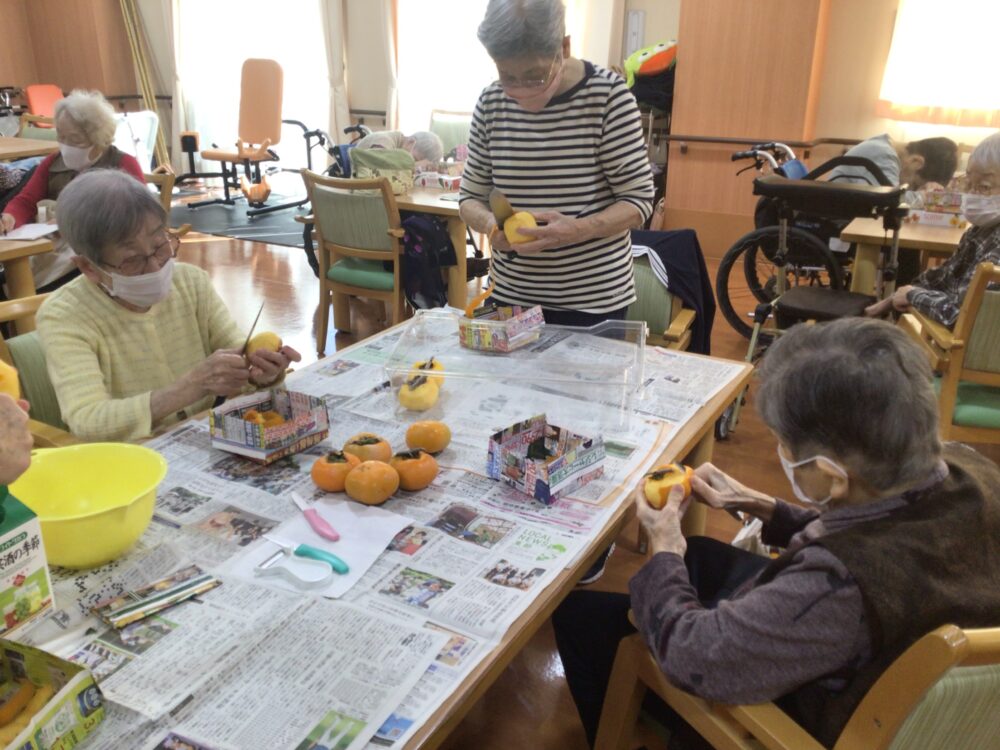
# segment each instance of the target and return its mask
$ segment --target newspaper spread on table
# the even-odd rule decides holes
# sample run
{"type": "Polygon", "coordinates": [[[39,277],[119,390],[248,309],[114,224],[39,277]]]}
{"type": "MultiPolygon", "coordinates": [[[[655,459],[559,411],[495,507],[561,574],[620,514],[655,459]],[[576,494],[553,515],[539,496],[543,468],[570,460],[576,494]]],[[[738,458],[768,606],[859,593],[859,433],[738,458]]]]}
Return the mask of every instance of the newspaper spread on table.
{"type": "MultiPolygon", "coordinates": [[[[333,508],[346,499],[317,490],[308,473],[315,458],[359,432],[375,432],[401,448],[409,417],[402,421],[383,366],[399,334],[392,331],[289,376],[286,387],[324,398],[330,413],[330,437],[318,446],[265,467],[212,448],[207,421],[191,421],[148,443],[170,463],[149,529],[128,555],[95,570],[54,570],[56,613],[20,638],[91,667],[109,704],[108,717],[88,746],[97,748],[336,749],[400,747],[499,643],[510,626],[554,579],[584,553],[687,416],[739,373],[740,365],[670,352],[648,358],[644,395],[626,429],[604,437],[607,455],[603,477],[547,506],[485,476],[487,437],[493,431],[537,413],[557,413],[576,432],[598,429],[591,406],[564,394],[483,380],[442,387],[453,442],[438,458],[442,470],[424,491],[400,492],[380,509],[377,549],[356,571],[356,581],[334,599],[254,576],[252,567],[277,549],[264,536],[295,534],[295,541],[322,547],[318,537],[310,538],[289,493],[297,492],[334,520],[333,508]],[[193,564],[220,577],[222,585],[187,602],[117,631],[91,614],[90,607],[193,564]]],[[[356,522],[342,513],[335,516],[342,539],[361,532],[364,514],[358,509],[356,522]]]]}

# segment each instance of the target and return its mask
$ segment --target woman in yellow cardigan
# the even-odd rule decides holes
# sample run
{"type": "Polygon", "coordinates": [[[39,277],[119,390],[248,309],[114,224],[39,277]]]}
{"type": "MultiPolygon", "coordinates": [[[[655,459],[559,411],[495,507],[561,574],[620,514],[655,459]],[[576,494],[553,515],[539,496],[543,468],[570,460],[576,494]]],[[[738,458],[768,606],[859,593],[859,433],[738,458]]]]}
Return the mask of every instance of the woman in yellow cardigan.
{"type": "Polygon", "coordinates": [[[280,381],[290,361],[300,361],[300,354],[288,346],[276,352],[258,350],[248,360],[239,353],[246,335],[238,329],[203,269],[175,261],[179,240],[167,232],[166,216],[158,200],[139,182],[116,170],[93,170],[79,176],[60,194],[59,228],[77,254],[74,260],[82,275],[54,293],[39,310],[37,324],[50,375],[64,420],[74,435],[87,440],[134,440],[148,436],[155,430],[210,407],[216,396],[229,397],[249,387],[264,387],[280,381]]]}

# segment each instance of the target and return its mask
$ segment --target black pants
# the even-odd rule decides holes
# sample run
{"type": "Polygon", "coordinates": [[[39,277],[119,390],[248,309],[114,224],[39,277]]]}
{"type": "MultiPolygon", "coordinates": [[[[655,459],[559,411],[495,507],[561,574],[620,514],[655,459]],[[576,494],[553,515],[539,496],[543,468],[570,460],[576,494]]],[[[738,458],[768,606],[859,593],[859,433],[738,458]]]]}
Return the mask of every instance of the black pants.
{"type": "MultiPolygon", "coordinates": [[[[572,592],[556,610],[552,618],[558,651],[562,660],[568,685],[582,722],[589,744],[593,746],[615,656],[620,640],[636,631],[627,619],[630,603],[628,594],[579,589],[572,592]]],[[[730,597],[740,585],[754,577],[769,563],[768,559],[706,537],[689,538],[685,561],[691,581],[703,605],[710,608],[730,597]]],[[[671,740],[671,747],[699,748],[700,737],[653,694],[648,694],[644,705],[685,744],[677,745],[671,740]]]]}
{"type": "Polygon", "coordinates": [[[547,324],[568,326],[587,327],[609,320],[624,320],[629,308],[625,307],[608,313],[595,314],[570,310],[561,310],[543,309],[544,318],[547,324]]]}

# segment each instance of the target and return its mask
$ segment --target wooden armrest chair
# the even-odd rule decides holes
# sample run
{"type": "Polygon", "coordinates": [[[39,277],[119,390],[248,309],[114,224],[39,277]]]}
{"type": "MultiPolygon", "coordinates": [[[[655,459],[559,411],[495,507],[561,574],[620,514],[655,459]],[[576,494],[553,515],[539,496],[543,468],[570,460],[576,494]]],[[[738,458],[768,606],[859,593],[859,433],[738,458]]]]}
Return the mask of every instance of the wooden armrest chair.
{"type": "Polygon", "coordinates": [[[941,376],[936,384],[939,402],[940,434],[943,439],[985,443],[1000,443],[1000,291],[990,291],[990,284],[1000,284],[1000,265],[983,263],[978,266],[968,289],[953,331],[913,310],[900,318],[899,325],[920,343],[930,358],[932,366],[941,376]]]}
{"type": "MultiPolygon", "coordinates": [[[[894,661],[858,705],[832,750],[973,750],[995,746],[1000,733],[1000,628],[965,630],[947,624],[924,636],[894,661]]],[[[823,750],[823,746],[773,703],[733,706],[712,703],[669,684],[638,633],[623,640],[619,646],[597,735],[596,750],[624,750],[629,747],[632,733],[646,689],[653,691],[718,750],[823,750]]]]}
{"type": "Polygon", "coordinates": [[[671,294],[653,272],[647,257],[636,257],[634,261],[635,288],[637,300],[629,308],[626,320],[645,321],[648,329],[647,344],[671,349],[686,350],[691,340],[691,329],[695,319],[695,311],[684,307],[679,297],[671,294]]]}
{"type": "Polygon", "coordinates": [[[325,355],[329,310],[332,302],[335,329],[350,333],[350,297],[362,297],[380,300],[390,309],[392,324],[400,323],[408,315],[401,278],[401,263],[403,230],[395,198],[387,178],[368,180],[327,178],[303,168],[302,173],[311,205],[319,257],[320,301],[317,325],[317,350],[320,357],[325,355]],[[384,267],[385,260],[391,263],[391,271],[384,267]]]}
{"type": "MultiPolygon", "coordinates": [[[[144,177],[147,183],[157,187],[160,197],[160,201],[169,220],[172,206],[173,189],[176,182],[176,176],[168,172],[155,172],[153,173],[145,173],[144,177]]],[[[182,237],[191,231],[191,224],[185,223],[179,227],[167,229],[170,233],[178,237],[182,237]]]]}
{"type": "Polygon", "coordinates": [[[40,140],[45,140],[56,141],[57,135],[54,125],[54,119],[50,116],[35,115],[26,113],[20,116],[18,137],[40,140]]]}
{"type": "Polygon", "coordinates": [[[0,302],[0,323],[12,321],[28,324],[31,330],[5,340],[0,337],[0,359],[18,370],[22,395],[30,403],[29,428],[35,440],[36,447],[50,447],[69,444],[77,441],[69,433],[62,419],[58,401],[47,371],[44,353],[37,333],[34,329],[34,319],[37,311],[48,295],[43,294],[7,301],[0,302]]]}

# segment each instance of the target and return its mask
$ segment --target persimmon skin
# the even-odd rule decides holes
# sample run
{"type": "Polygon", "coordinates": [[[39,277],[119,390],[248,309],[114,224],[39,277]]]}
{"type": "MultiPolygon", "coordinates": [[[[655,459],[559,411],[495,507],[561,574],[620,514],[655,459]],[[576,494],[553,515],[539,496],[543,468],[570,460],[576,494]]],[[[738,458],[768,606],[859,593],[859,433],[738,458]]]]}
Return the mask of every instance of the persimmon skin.
{"type": "Polygon", "coordinates": [[[399,488],[400,480],[398,473],[392,466],[385,462],[376,460],[365,461],[355,467],[348,473],[345,482],[345,491],[351,499],[366,505],[380,505],[390,498],[399,488]]]}
{"type": "Polygon", "coordinates": [[[340,492],[344,491],[347,474],[354,468],[361,464],[361,459],[353,454],[340,451],[332,451],[327,454],[318,458],[314,463],[311,469],[311,477],[316,486],[327,492],[340,492]]]}

